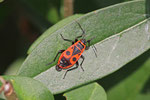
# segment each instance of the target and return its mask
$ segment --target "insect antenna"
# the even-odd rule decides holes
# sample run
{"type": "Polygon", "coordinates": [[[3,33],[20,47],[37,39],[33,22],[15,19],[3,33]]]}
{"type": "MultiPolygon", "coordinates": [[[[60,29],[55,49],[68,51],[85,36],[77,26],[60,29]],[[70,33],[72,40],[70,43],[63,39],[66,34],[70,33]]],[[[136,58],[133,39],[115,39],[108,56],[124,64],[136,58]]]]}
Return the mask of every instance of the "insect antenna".
{"type": "MultiPolygon", "coordinates": [[[[85,31],[77,20],[75,20],[75,21],[78,25],[82,31],[82,34],[81,36],[84,40],[86,33],[85,35],[85,31]]],[[[80,37],[80,36],[79,35],[79,37],[80,37]]]]}
{"type": "Polygon", "coordinates": [[[78,21],[76,20],[75,20],[78,25],[82,31],[83,33],[81,34],[85,34],[85,32],[78,21]]]}
{"type": "Polygon", "coordinates": [[[96,52],[97,52],[97,49],[94,44],[92,45],[96,52]]]}
{"type": "Polygon", "coordinates": [[[86,34],[83,34],[82,37],[82,39],[85,39],[86,34]]]}
{"type": "MultiPolygon", "coordinates": [[[[76,19],[75,21],[78,25],[82,31],[83,32],[81,36],[82,36],[82,39],[84,39],[86,35],[85,32],[78,21],[76,19]]],[[[94,52],[96,57],[97,57],[97,53],[96,55],[97,50],[95,46],[93,45],[92,44],[92,48],[94,52]]],[[[94,37],[90,39],[89,42],[95,38],[97,37],[94,37]]]]}

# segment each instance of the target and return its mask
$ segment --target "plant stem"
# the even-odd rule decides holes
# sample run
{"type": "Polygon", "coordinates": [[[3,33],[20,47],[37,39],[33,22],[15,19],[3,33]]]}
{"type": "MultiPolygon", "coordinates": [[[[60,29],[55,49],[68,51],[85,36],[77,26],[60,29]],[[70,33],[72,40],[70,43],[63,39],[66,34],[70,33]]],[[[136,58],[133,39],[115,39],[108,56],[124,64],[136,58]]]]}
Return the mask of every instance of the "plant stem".
{"type": "Polygon", "coordinates": [[[64,0],[64,16],[65,18],[73,14],[73,1],[75,0],[64,0]]]}

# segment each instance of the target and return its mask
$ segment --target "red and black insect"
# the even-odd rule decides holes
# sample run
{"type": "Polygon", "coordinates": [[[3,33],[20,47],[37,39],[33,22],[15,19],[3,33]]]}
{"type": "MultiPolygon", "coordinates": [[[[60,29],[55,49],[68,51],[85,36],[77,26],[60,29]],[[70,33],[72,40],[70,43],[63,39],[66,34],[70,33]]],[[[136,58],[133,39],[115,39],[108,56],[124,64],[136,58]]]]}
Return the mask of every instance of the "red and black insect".
{"type": "MultiPolygon", "coordinates": [[[[64,50],[60,50],[57,54],[53,61],[46,65],[53,64],[51,63],[55,62],[56,59],[59,54],[62,53],[59,58],[58,62],[56,66],[56,70],[59,71],[63,70],[61,69],[67,70],[63,78],[64,79],[68,71],[74,70],[74,69],[78,68],[79,64],[78,62],[79,58],[82,58],[83,59],[80,65],[82,70],[84,71],[83,67],[82,66],[83,62],[85,58],[82,54],[84,51],[84,50],[88,50],[90,46],[90,42],[93,38],[89,40],[86,41],[84,38],[85,34],[85,32],[82,28],[80,24],[77,21],[77,23],[81,29],[83,33],[81,33],[83,34],[75,38],[75,41],[69,40],[70,39],[66,39],[61,35],[63,34],[60,34],[63,40],[65,41],[72,42],[72,44],[68,49],[64,50]],[[76,65],[76,67],[72,67],[75,63],[76,65]],[[79,38],[83,37],[82,39],[78,40],[79,38]]],[[[96,50],[95,52],[96,48],[95,47],[93,44],[93,46],[95,49],[95,50],[93,49],[96,56],[97,58],[96,50]]]]}

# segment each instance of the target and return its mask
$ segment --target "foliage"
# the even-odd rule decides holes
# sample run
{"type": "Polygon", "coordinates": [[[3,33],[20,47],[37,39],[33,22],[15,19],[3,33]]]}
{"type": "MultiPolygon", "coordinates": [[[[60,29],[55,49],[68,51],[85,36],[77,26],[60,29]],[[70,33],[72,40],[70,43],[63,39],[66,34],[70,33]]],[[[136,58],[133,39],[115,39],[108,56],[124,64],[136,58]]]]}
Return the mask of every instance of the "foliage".
{"type": "MultiPolygon", "coordinates": [[[[150,95],[148,86],[150,77],[150,61],[149,57],[150,39],[150,22],[149,18],[150,14],[150,0],[81,0],[75,0],[74,5],[74,10],[76,14],[67,18],[63,18],[63,5],[62,0],[46,0],[40,1],[34,0],[24,0],[8,1],[0,0],[0,11],[4,12],[0,18],[0,32],[3,33],[3,28],[7,22],[6,19],[10,19],[13,23],[19,22],[19,34],[21,34],[18,38],[14,36],[16,38],[17,50],[16,56],[17,60],[16,59],[4,73],[10,76],[3,75],[3,77],[11,82],[19,100],[54,100],[53,94],[56,100],[65,100],[60,93],[63,93],[67,100],[97,100],[101,98],[101,100],[142,100],[149,100],[150,95]],[[67,74],[64,80],[63,77],[65,71],[57,72],[54,66],[57,62],[48,66],[45,65],[52,61],[57,53],[61,49],[67,49],[71,44],[63,40],[60,36],[61,33],[65,38],[73,40],[83,32],[77,23],[78,21],[85,32],[85,39],[88,40],[95,37],[92,41],[91,45],[96,45],[98,58],[95,57],[92,48],[84,52],[85,60],[83,64],[84,72],[80,68],[67,73],[67,74]],[[18,11],[15,15],[15,20],[11,20],[14,16],[9,16],[15,13],[13,11],[18,11]],[[34,43],[30,42],[40,35],[34,43]],[[24,52],[28,52],[27,58],[24,52]],[[17,16],[20,16],[19,20],[16,19],[17,16]],[[28,40],[28,42],[23,41],[23,39],[28,40]],[[10,6],[12,9],[8,10],[10,6]],[[39,33],[37,34],[31,34],[33,33],[39,33]],[[78,14],[83,13],[85,14],[78,14]]],[[[9,24],[6,24],[6,28],[5,31],[9,33],[9,24]]],[[[14,27],[17,24],[13,24],[10,29],[14,27]]],[[[6,52],[1,51],[2,54],[6,54],[6,52]]],[[[14,33],[18,31],[11,31],[14,33]]],[[[3,100],[3,96],[0,96],[3,100]]]]}

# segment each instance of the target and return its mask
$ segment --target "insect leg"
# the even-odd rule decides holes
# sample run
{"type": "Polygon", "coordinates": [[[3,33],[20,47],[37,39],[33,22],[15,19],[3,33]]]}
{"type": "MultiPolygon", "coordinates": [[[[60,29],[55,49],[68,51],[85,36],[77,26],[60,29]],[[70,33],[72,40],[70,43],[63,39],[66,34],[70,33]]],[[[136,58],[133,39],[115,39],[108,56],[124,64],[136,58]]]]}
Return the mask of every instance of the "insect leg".
{"type": "Polygon", "coordinates": [[[97,50],[96,47],[93,45],[92,44],[92,48],[96,57],[97,57],[97,52],[96,54],[97,50]]]}
{"type": "MultiPolygon", "coordinates": [[[[92,38],[89,40],[87,40],[88,46],[86,48],[87,51],[89,49],[91,40],[95,38],[96,37],[92,38]]],[[[96,57],[97,57],[97,53],[96,55],[97,50],[95,46],[93,45],[92,44],[92,48],[94,52],[96,57]]]]}
{"type": "Polygon", "coordinates": [[[60,34],[63,40],[66,41],[70,42],[74,42],[74,41],[67,39],[66,39],[61,35],[63,34],[60,34]]]}
{"type": "Polygon", "coordinates": [[[66,50],[60,50],[56,55],[53,61],[47,64],[48,65],[49,65],[55,62],[56,59],[59,54],[65,51],[66,50]]]}
{"type": "Polygon", "coordinates": [[[82,70],[84,71],[83,67],[82,66],[83,63],[85,58],[82,54],[81,57],[83,59],[80,65],[82,70]]]}
{"type": "Polygon", "coordinates": [[[68,71],[71,71],[78,68],[79,64],[77,60],[76,65],[76,67],[69,69],[65,72],[63,79],[65,79],[65,77],[68,71]]]}

